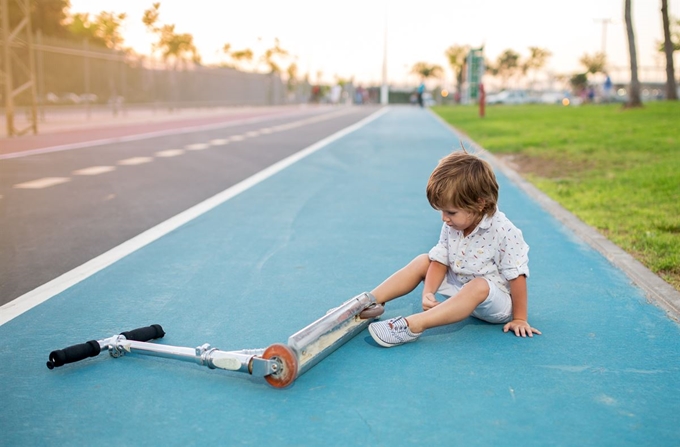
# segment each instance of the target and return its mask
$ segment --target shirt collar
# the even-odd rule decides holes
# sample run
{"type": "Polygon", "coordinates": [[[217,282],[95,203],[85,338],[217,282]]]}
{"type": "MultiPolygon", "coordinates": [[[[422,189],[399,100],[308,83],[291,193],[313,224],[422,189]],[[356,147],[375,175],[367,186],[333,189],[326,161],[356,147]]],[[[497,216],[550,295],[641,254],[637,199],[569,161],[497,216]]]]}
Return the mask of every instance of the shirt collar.
{"type": "Polygon", "coordinates": [[[478,225],[478,228],[484,229],[488,229],[491,225],[493,216],[489,216],[485,214],[482,219],[478,225]]]}

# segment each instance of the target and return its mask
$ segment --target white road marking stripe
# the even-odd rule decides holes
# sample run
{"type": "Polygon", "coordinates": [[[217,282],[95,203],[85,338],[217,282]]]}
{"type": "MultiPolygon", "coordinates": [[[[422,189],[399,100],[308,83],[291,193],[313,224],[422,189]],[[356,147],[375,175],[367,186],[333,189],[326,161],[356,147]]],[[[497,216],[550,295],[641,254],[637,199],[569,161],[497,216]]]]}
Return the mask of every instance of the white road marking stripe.
{"type": "Polygon", "coordinates": [[[118,161],[118,165],[123,165],[127,166],[132,165],[137,165],[147,163],[152,161],[154,159],[151,157],[135,157],[131,158],[125,159],[118,161]]]}
{"type": "MultiPolygon", "coordinates": [[[[135,141],[163,136],[217,129],[255,123],[268,120],[274,117],[287,114],[284,112],[280,113],[274,113],[263,116],[207,125],[201,125],[194,127],[185,127],[120,137],[90,141],[80,143],[68,144],[5,154],[0,154],[0,160],[5,159],[18,158],[28,156],[48,153],[89,147],[97,146],[121,142],[135,141]]],[[[296,112],[292,114],[299,114],[305,112],[296,112]]]]}
{"type": "Polygon", "coordinates": [[[260,131],[250,131],[245,134],[246,137],[253,137],[258,136],[260,135],[260,131]]]}
{"type": "Polygon", "coordinates": [[[209,147],[209,144],[201,143],[198,143],[194,144],[190,144],[185,146],[185,149],[190,150],[195,150],[193,151],[201,150],[205,149],[209,147]]]}
{"type": "Polygon", "coordinates": [[[182,149],[168,149],[170,150],[165,150],[156,152],[155,155],[158,157],[162,157],[166,158],[178,156],[183,154],[186,152],[182,149]]]}
{"type": "Polygon", "coordinates": [[[215,146],[224,145],[228,144],[229,140],[227,139],[214,139],[209,141],[209,145],[215,146]]]}
{"type": "Polygon", "coordinates": [[[51,281],[11,301],[0,307],[0,326],[103,269],[185,224],[236,196],[331,143],[357,130],[386,113],[390,107],[384,107],[360,121],[270,166],[237,184],[117,246],[112,249],[51,281]]]}
{"type": "Polygon", "coordinates": [[[240,135],[236,135],[229,137],[229,140],[232,141],[242,141],[246,138],[244,136],[240,135]]]}
{"type": "Polygon", "coordinates": [[[72,179],[65,177],[47,177],[36,180],[13,185],[13,188],[22,189],[40,189],[49,187],[68,182],[72,179]]]}
{"type": "Polygon", "coordinates": [[[77,175],[97,175],[115,170],[116,168],[113,166],[94,166],[90,167],[81,169],[73,171],[72,174],[77,175]]]}
{"type": "Polygon", "coordinates": [[[269,134],[275,131],[271,128],[264,128],[260,130],[260,133],[265,134],[269,134]]]}

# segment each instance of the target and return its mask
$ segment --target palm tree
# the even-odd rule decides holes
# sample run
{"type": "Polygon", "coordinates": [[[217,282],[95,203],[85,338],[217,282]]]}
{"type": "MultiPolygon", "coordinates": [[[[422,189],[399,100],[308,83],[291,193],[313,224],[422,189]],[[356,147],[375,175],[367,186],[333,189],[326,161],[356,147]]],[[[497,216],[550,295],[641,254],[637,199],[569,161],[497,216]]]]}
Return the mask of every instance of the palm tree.
{"type": "Polygon", "coordinates": [[[521,55],[509,48],[498,56],[496,63],[492,71],[496,75],[501,76],[502,87],[506,89],[508,81],[520,68],[519,60],[521,55]]]}
{"type": "Polygon", "coordinates": [[[593,55],[584,54],[578,61],[586,68],[587,73],[595,74],[599,72],[600,73],[606,73],[606,54],[598,52],[593,55]]]}
{"type": "Polygon", "coordinates": [[[631,77],[629,92],[629,99],[625,106],[630,108],[633,107],[642,107],[642,102],[640,96],[640,86],[638,78],[638,74],[637,57],[635,43],[635,38],[632,21],[632,5],[631,7],[632,0],[624,0],[624,11],[627,33],[630,59],[631,77]]]}
{"type": "Polygon", "coordinates": [[[675,80],[674,63],[673,59],[674,45],[671,38],[669,14],[668,13],[668,0],[661,0],[662,8],[661,6],[664,36],[664,43],[663,48],[666,58],[666,74],[667,78],[666,85],[666,100],[678,100],[677,92],[677,88],[675,80]]]}
{"type": "Polygon", "coordinates": [[[443,70],[441,66],[434,64],[429,64],[425,62],[419,62],[414,64],[412,68],[412,73],[420,75],[423,80],[426,80],[431,77],[435,78],[441,76],[443,70]]]}
{"type": "Polygon", "coordinates": [[[552,54],[549,50],[537,47],[529,47],[530,54],[526,61],[524,62],[522,66],[525,73],[532,71],[534,72],[534,77],[531,81],[532,88],[535,81],[535,75],[537,71],[544,67],[548,59],[552,54]]]}
{"type": "Polygon", "coordinates": [[[461,98],[461,89],[463,81],[463,75],[466,61],[466,57],[469,51],[469,46],[467,45],[462,46],[456,45],[452,45],[446,50],[445,54],[454,73],[456,84],[456,98],[461,98]]]}

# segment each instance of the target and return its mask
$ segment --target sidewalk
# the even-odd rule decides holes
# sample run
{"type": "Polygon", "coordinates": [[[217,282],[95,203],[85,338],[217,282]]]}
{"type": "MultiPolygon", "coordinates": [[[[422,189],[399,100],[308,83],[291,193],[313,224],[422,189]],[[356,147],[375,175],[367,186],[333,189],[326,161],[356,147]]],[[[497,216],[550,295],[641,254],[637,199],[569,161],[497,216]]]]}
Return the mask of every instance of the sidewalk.
{"type": "MultiPolygon", "coordinates": [[[[89,111],[84,107],[64,109],[52,109],[39,115],[38,126],[38,135],[91,127],[104,127],[131,124],[151,123],[197,117],[228,115],[254,109],[259,110],[267,109],[264,107],[213,107],[191,108],[178,108],[170,109],[166,107],[138,106],[129,106],[121,109],[116,113],[111,109],[103,107],[92,107],[89,111]]],[[[23,110],[15,114],[15,128],[22,129],[29,125],[30,119],[23,110]]],[[[6,116],[0,113],[0,138],[7,138],[6,116]]],[[[17,138],[30,136],[34,133],[30,132],[17,138]]]]}

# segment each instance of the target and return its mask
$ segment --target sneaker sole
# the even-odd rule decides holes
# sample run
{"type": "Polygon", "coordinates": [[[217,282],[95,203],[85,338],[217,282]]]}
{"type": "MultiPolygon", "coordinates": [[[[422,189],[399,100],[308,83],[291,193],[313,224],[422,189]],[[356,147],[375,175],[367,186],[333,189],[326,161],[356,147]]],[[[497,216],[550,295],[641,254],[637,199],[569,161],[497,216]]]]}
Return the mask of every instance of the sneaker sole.
{"type": "Polygon", "coordinates": [[[371,325],[369,325],[368,329],[371,336],[376,343],[383,347],[388,348],[400,345],[404,343],[393,344],[387,343],[382,340],[375,334],[371,325]]]}

